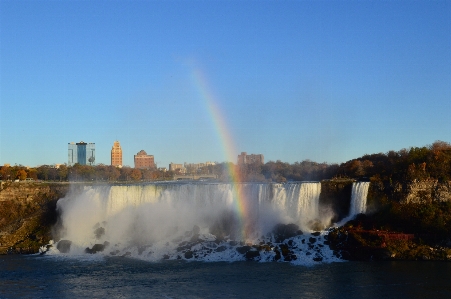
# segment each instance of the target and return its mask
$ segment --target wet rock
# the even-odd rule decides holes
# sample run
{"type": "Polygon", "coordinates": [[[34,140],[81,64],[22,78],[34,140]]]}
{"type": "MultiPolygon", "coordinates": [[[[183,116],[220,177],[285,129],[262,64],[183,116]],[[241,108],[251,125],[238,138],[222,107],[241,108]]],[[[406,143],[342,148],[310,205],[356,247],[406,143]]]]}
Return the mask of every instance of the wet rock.
{"type": "Polygon", "coordinates": [[[275,249],[274,248],[275,255],[274,260],[277,261],[281,259],[281,254],[279,250],[275,249]]]}
{"type": "Polygon", "coordinates": [[[229,241],[229,245],[231,246],[235,246],[238,245],[238,242],[234,241],[229,241]]]}
{"type": "Polygon", "coordinates": [[[318,236],[322,233],[320,232],[314,232],[310,234],[314,236],[318,236]]]}
{"type": "Polygon", "coordinates": [[[169,255],[165,254],[164,253],[163,258],[164,260],[168,260],[170,258],[169,255]]]}
{"type": "Polygon", "coordinates": [[[252,248],[249,246],[243,246],[241,247],[237,247],[236,250],[238,253],[243,254],[244,254],[250,250],[252,248]]]}
{"type": "Polygon", "coordinates": [[[264,245],[259,246],[258,250],[260,251],[264,251],[268,252],[272,250],[270,245],[266,244],[262,244],[264,245]]]}
{"type": "Polygon", "coordinates": [[[285,257],[287,256],[291,253],[288,247],[288,245],[284,244],[282,244],[279,246],[283,256],[285,257]]]}
{"type": "Polygon", "coordinates": [[[297,256],[294,254],[290,254],[284,257],[284,261],[288,261],[286,262],[297,260],[297,256]]]}
{"type": "Polygon", "coordinates": [[[217,247],[215,251],[218,252],[222,252],[226,250],[228,248],[225,246],[221,246],[217,247]]]}
{"type": "Polygon", "coordinates": [[[57,249],[62,253],[66,253],[70,252],[70,247],[72,242],[69,240],[60,240],[57,245],[57,249]]]}
{"type": "Polygon", "coordinates": [[[98,252],[100,252],[104,251],[105,247],[107,247],[109,244],[109,242],[105,242],[104,244],[96,244],[90,249],[91,248],[86,248],[85,251],[85,253],[94,254],[98,252]]]}
{"type": "Polygon", "coordinates": [[[116,251],[111,251],[110,254],[111,255],[115,256],[116,255],[121,251],[118,250],[114,250],[116,251]]]}
{"type": "Polygon", "coordinates": [[[254,250],[250,250],[246,252],[245,255],[246,260],[258,260],[260,259],[260,255],[259,251],[254,250]]]}
{"type": "Polygon", "coordinates": [[[102,227],[98,227],[94,232],[96,239],[100,239],[105,233],[105,229],[102,227]]]}
{"type": "Polygon", "coordinates": [[[184,255],[185,259],[189,259],[193,258],[193,252],[191,251],[186,251],[184,255]]]}
{"type": "Polygon", "coordinates": [[[274,238],[275,242],[280,243],[287,239],[291,238],[298,235],[302,235],[302,232],[296,224],[277,224],[273,229],[272,233],[273,233],[274,238]]]}
{"type": "Polygon", "coordinates": [[[310,243],[315,243],[316,242],[316,238],[312,237],[310,237],[309,240],[310,243]]]}
{"type": "Polygon", "coordinates": [[[323,259],[323,257],[317,256],[318,257],[314,257],[313,260],[317,262],[321,262],[323,259]]]}

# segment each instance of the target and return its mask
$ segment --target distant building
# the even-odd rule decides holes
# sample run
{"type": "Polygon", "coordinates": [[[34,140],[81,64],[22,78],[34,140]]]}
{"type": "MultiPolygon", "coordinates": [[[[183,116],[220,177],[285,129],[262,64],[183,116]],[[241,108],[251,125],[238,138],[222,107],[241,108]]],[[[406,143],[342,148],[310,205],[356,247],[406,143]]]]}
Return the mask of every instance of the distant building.
{"type": "Polygon", "coordinates": [[[136,154],[138,155],[134,155],[134,162],[135,168],[144,169],[148,169],[155,168],[154,157],[153,155],[147,155],[147,153],[143,150],[141,150],[141,151],[136,154]]]}
{"type": "Polygon", "coordinates": [[[95,143],[86,143],[82,141],[78,143],[72,142],[68,144],[68,166],[72,166],[77,163],[81,165],[95,165],[95,143]]]}
{"type": "Polygon", "coordinates": [[[183,164],[179,164],[173,163],[171,162],[169,165],[169,171],[184,173],[186,172],[186,170],[183,164]]]}
{"type": "Polygon", "coordinates": [[[184,163],[184,167],[187,173],[198,173],[202,172],[204,168],[209,166],[211,165],[215,165],[215,163],[213,162],[208,161],[204,163],[184,163]]]}
{"type": "Polygon", "coordinates": [[[264,156],[261,154],[253,154],[247,155],[247,153],[246,152],[242,152],[238,157],[237,161],[238,165],[254,164],[255,163],[260,164],[264,164],[264,156]]]}
{"type": "Polygon", "coordinates": [[[112,148],[111,153],[111,164],[112,166],[121,167],[122,165],[122,150],[119,141],[115,141],[112,148]]]}

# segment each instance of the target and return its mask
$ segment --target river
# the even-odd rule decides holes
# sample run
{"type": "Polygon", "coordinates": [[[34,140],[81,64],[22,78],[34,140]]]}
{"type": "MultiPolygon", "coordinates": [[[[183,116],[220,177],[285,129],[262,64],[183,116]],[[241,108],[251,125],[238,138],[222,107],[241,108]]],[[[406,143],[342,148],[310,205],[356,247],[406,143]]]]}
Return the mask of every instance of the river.
{"type": "Polygon", "coordinates": [[[197,262],[177,261],[149,262],[131,258],[109,257],[97,254],[74,257],[29,255],[0,256],[0,298],[451,298],[451,285],[448,280],[451,269],[451,263],[430,261],[406,262],[342,262],[318,264],[314,266],[299,266],[284,262],[197,262]]]}

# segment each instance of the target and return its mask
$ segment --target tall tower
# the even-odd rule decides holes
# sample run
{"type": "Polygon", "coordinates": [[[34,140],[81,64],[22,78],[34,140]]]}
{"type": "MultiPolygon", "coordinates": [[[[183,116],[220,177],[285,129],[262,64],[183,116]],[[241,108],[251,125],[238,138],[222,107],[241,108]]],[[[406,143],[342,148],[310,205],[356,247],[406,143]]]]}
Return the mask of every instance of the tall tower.
{"type": "Polygon", "coordinates": [[[76,163],[79,163],[81,165],[95,165],[95,143],[86,143],[81,141],[78,143],[73,143],[75,142],[68,143],[68,165],[72,166],[76,163]]]}
{"type": "Polygon", "coordinates": [[[119,141],[115,141],[112,148],[111,153],[111,165],[114,166],[121,167],[122,165],[122,150],[119,141]]]}

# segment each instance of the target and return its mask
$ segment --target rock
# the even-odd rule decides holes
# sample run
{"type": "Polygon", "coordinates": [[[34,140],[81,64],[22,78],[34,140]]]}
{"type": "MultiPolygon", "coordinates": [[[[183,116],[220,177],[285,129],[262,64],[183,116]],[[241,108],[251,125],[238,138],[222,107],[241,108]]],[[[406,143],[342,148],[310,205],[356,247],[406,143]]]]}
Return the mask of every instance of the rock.
{"type": "Polygon", "coordinates": [[[323,259],[323,257],[318,256],[312,259],[317,262],[321,262],[323,259]]]}
{"type": "Polygon", "coordinates": [[[228,248],[225,246],[220,246],[216,248],[215,251],[218,252],[222,252],[226,250],[228,248]]]}
{"type": "Polygon", "coordinates": [[[57,245],[57,249],[62,253],[66,253],[70,252],[70,247],[72,242],[69,240],[60,240],[57,245]]]}
{"type": "Polygon", "coordinates": [[[274,248],[275,255],[274,260],[277,261],[280,259],[281,259],[281,255],[279,250],[275,249],[274,248]]]}
{"type": "Polygon", "coordinates": [[[184,255],[185,259],[189,259],[193,258],[193,252],[191,251],[186,251],[184,255]]]}
{"type": "Polygon", "coordinates": [[[94,254],[98,252],[100,252],[104,251],[105,247],[106,247],[110,244],[107,242],[103,243],[105,244],[95,244],[91,249],[87,248],[85,249],[85,253],[94,254]]]}
{"type": "Polygon", "coordinates": [[[293,253],[289,250],[288,245],[284,244],[282,244],[279,246],[281,251],[282,251],[282,255],[285,257],[289,255],[291,253],[293,253]]]}
{"type": "Polygon", "coordinates": [[[102,227],[98,227],[94,232],[96,239],[100,239],[105,233],[105,229],[102,227]]]}
{"type": "Polygon", "coordinates": [[[303,233],[302,232],[296,224],[278,224],[274,227],[272,232],[275,240],[275,242],[280,243],[287,239],[291,238],[298,235],[302,235],[303,233]]]}
{"type": "Polygon", "coordinates": [[[309,240],[310,243],[315,243],[316,242],[316,238],[312,237],[310,237],[309,240]]]}
{"type": "Polygon", "coordinates": [[[243,246],[241,247],[237,247],[236,250],[238,253],[243,254],[244,254],[250,250],[252,248],[249,246],[243,246]]]}
{"type": "Polygon", "coordinates": [[[258,260],[260,259],[260,255],[259,251],[254,250],[250,250],[245,253],[245,258],[248,260],[258,260]]]}

